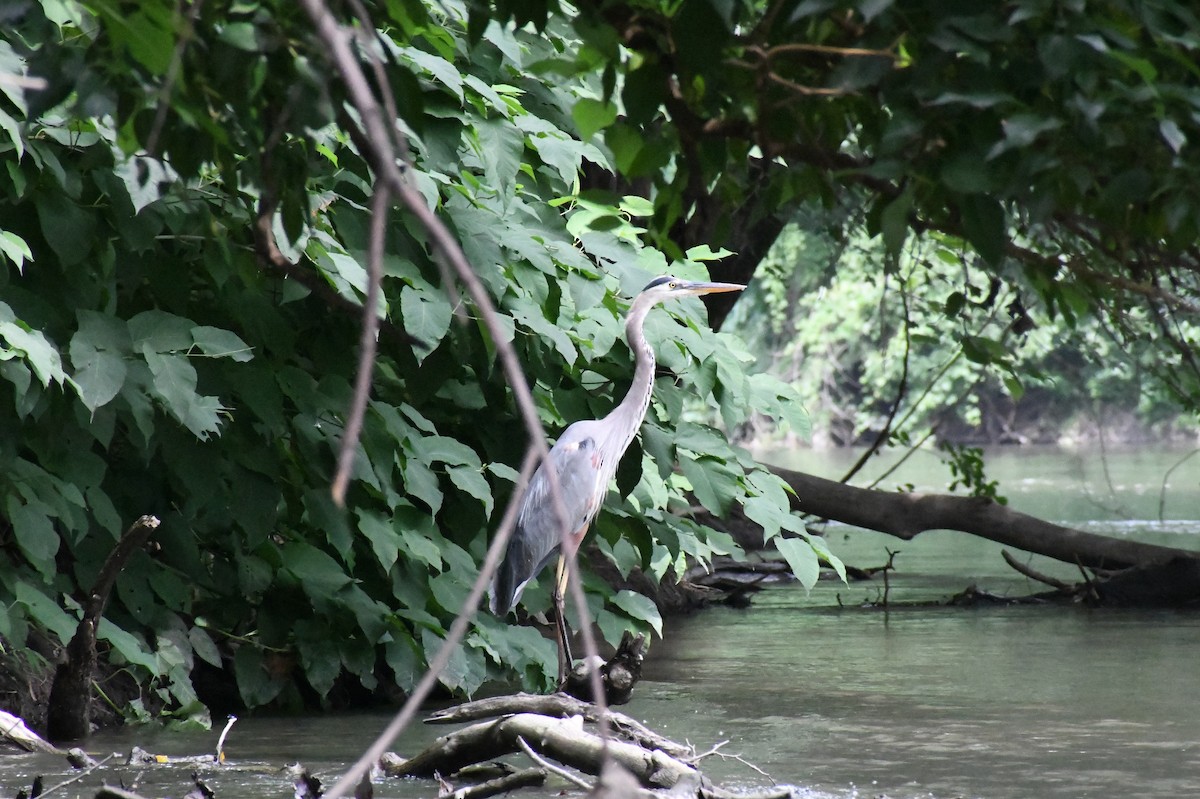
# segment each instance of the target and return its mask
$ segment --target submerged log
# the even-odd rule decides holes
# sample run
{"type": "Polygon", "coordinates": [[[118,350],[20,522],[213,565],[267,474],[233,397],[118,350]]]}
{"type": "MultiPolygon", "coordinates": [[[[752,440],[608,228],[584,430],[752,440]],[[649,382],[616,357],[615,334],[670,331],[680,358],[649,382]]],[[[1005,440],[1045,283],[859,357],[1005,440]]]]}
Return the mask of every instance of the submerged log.
{"type": "Polygon", "coordinates": [[[1200,603],[1200,560],[1194,557],[1175,557],[1165,562],[1140,565],[1111,575],[1105,578],[1091,581],[1089,585],[1097,601],[1108,604],[1123,605],[1181,607],[1200,603]]]}

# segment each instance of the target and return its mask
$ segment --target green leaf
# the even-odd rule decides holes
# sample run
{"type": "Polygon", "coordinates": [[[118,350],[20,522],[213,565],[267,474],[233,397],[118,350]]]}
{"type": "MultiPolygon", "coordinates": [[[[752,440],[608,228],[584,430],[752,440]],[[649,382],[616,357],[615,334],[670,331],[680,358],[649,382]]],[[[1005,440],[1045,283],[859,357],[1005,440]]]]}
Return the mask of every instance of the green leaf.
{"type": "MultiPolygon", "coordinates": [[[[18,160],[23,156],[25,149],[25,145],[24,138],[21,134],[20,125],[16,119],[4,110],[0,108],[0,129],[7,133],[9,138],[13,145],[18,160]]],[[[0,241],[0,247],[3,247],[3,241],[0,241]]],[[[18,261],[18,270],[21,265],[18,261]]]]}
{"type": "Polygon", "coordinates": [[[159,76],[166,73],[172,60],[175,44],[174,32],[168,27],[169,23],[162,10],[152,7],[144,11],[139,11],[116,18],[116,24],[109,24],[108,30],[121,41],[135,59],[149,70],[152,75],[159,76]]]}
{"type": "Polygon", "coordinates": [[[251,22],[241,21],[235,21],[222,26],[219,35],[219,40],[235,48],[248,52],[254,52],[260,49],[255,25],[251,22]]]}
{"type": "Polygon", "coordinates": [[[492,659],[499,665],[509,667],[526,676],[527,688],[544,689],[543,683],[554,678],[557,667],[556,647],[553,643],[532,627],[510,626],[486,615],[480,615],[475,622],[476,634],[471,637],[471,643],[481,645],[492,659]],[[531,668],[539,678],[533,685],[529,685],[531,668]]]}
{"type": "Polygon", "coordinates": [[[59,549],[61,541],[50,519],[50,509],[41,503],[33,504],[22,504],[15,495],[9,495],[7,505],[7,514],[17,545],[32,566],[48,577],[56,573],[55,557],[59,549]]]}
{"type": "Polygon", "coordinates": [[[1161,135],[1173,152],[1178,154],[1187,142],[1187,137],[1175,121],[1169,118],[1165,118],[1159,121],[1159,130],[1161,135]]]}
{"type": "Polygon", "coordinates": [[[582,98],[576,102],[572,109],[572,117],[579,132],[580,138],[586,141],[591,138],[598,132],[612,124],[617,119],[617,107],[612,103],[590,98],[582,98]]]}
{"type": "Polygon", "coordinates": [[[90,311],[79,311],[79,328],[70,341],[69,353],[74,369],[73,377],[76,388],[85,407],[92,411],[107,404],[119,393],[125,382],[128,372],[124,355],[129,351],[131,340],[125,323],[115,317],[90,311]]]}
{"type": "Polygon", "coordinates": [[[799,582],[806,588],[811,589],[816,583],[819,577],[819,560],[811,545],[802,538],[775,538],[775,547],[788,563],[789,567],[799,582]]]}
{"type": "Polygon", "coordinates": [[[991,160],[1013,149],[1024,149],[1030,147],[1042,134],[1059,129],[1062,125],[1062,120],[1033,113],[1018,113],[1001,120],[1005,138],[995,144],[987,154],[987,159],[991,160]]]}
{"type": "Polygon", "coordinates": [[[122,661],[134,665],[140,666],[152,675],[158,675],[164,671],[163,666],[155,656],[148,651],[145,642],[136,636],[118,626],[107,618],[104,624],[100,625],[97,631],[97,639],[108,642],[119,657],[113,658],[117,665],[122,665],[122,661]]]}
{"type": "Polygon", "coordinates": [[[199,619],[197,625],[190,628],[188,632],[188,639],[194,654],[207,663],[218,668],[223,668],[221,653],[209,634],[199,625],[199,619]]]}
{"type": "Polygon", "coordinates": [[[27,363],[44,387],[49,386],[50,382],[63,382],[67,379],[64,371],[59,353],[41,332],[30,328],[19,320],[11,321],[3,320],[8,307],[0,302],[0,360],[6,360],[14,356],[19,356],[27,363]]]}
{"type": "Polygon", "coordinates": [[[332,688],[341,670],[342,664],[335,638],[335,631],[330,629],[324,622],[312,619],[300,619],[294,626],[295,641],[306,679],[319,696],[325,696],[332,688]]]}
{"type": "MultiPolygon", "coordinates": [[[[468,650],[461,642],[455,646],[446,666],[439,675],[439,682],[454,691],[461,691],[469,696],[481,686],[486,676],[486,667],[477,650],[468,650]]],[[[426,653],[432,659],[446,643],[443,638],[424,628],[421,632],[422,644],[426,653]]]]}
{"type": "Polygon", "coordinates": [[[351,583],[351,577],[347,575],[345,569],[326,553],[308,544],[300,542],[286,544],[280,551],[283,567],[289,571],[299,582],[304,591],[313,599],[330,600],[338,590],[351,583]]]}
{"type": "Polygon", "coordinates": [[[44,386],[48,386],[51,381],[63,383],[67,378],[62,366],[60,355],[56,349],[41,331],[34,329],[18,318],[7,304],[0,302],[0,361],[8,360],[14,357],[21,357],[35,373],[44,386]],[[3,345],[5,339],[8,343],[8,348],[3,345]]]}
{"type": "Polygon", "coordinates": [[[128,331],[135,352],[180,353],[188,351],[194,343],[193,333],[194,323],[186,318],[158,310],[140,312],[128,321],[128,331]]]}
{"type": "Polygon", "coordinates": [[[162,355],[152,351],[146,351],[146,362],[153,376],[153,384],[159,398],[170,413],[174,416],[199,439],[206,440],[210,434],[218,431],[220,424],[218,412],[223,410],[215,397],[203,396],[196,393],[197,377],[195,370],[185,357],[177,355],[162,355]]]}
{"type": "Polygon", "coordinates": [[[456,466],[448,468],[447,472],[452,483],[461,490],[480,501],[483,505],[484,515],[491,516],[493,509],[493,500],[490,487],[482,475],[479,467],[469,466],[456,466]]]}
{"type": "Polygon", "coordinates": [[[55,635],[64,647],[75,634],[79,620],[64,611],[58,602],[40,591],[29,582],[17,581],[14,588],[15,601],[27,609],[29,617],[42,627],[55,635]]]}
{"type": "Polygon", "coordinates": [[[737,492],[737,477],[725,462],[717,458],[705,456],[692,458],[682,457],[680,461],[680,467],[684,475],[688,479],[697,498],[706,508],[719,517],[726,515],[737,492]]]}
{"type": "Polygon", "coordinates": [[[436,477],[427,464],[414,457],[407,460],[403,468],[403,485],[405,493],[411,497],[420,500],[429,506],[431,512],[435,514],[441,509],[444,497],[436,477]]]}
{"type": "Polygon", "coordinates": [[[985,195],[971,195],[963,199],[962,208],[962,218],[964,233],[967,239],[990,265],[997,267],[1002,264],[1008,242],[1006,213],[1000,203],[994,199],[985,195]]]}
{"type": "Polygon", "coordinates": [[[824,539],[818,536],[808,536],[807,540],[810,546],[820,559],[830,565],[835,571],[843,582],[847,582],[847,576],[845,567],[843,563],[828,547],[824,539]]]}
{"type": "Polygon", "coordinates": [[[474,128],[478,142],[478,155],[484,167],[484,179],[490,186],[503,194],[510,192],[522,162],[522,156],[524,149],[524,137],[519,130],[510,124],[499,120],[477,120],[474,128]]]}
{"type": "Polygon", "coordinates": [[[253,708],[267,704],[278,696],[287,683],[280,677],[272,676],[263,661],[263,653],[252,645],[244,644],[237,649],[234,658],[234,671],[240,696],[247,707],[253,708]]]}
{"type": "Polygon", "coordinates": [[[764,541],[770,540],[779,534],[785,512],[779,504],[760,496],[747,498],[743,504],[744,513],[749,519],[762,527],[764,534],[764,541]]]}
{"type": "Polygon", "coordinates": [[[40,193],[35,201],[43,236],[65,266],[72,266],[83,261],[90,253],[95,239],[97,220],[92,212],[84,209],[59,192],[40,193]]]}
{"type": "Polygon", "coordinates": [[[423,674],[424,666],[415,641],[406,632],[392,631],[392,640],[385,644],[385,658],[389,667],[392,671],[397,687],[406,692],[411,692],[423,674]]]}
{"type": "Polygon", "coordinates": [[[210,357],[223,358],[227,357],[237,362],[247,362],[253,358],[252,349],[238,336],[230,331],[215,327],[202,325],[191,328],[191,334],[195,345],[201,352],[210,357]]]}
{"type": "Polygon", "coordinates": [[[19,273],[23,273],[23,265],[26,260],[33,261],[33,255],[27,243],[18,235],[9,231],[0,231],[0,252],[15,264],[19,273]]]}
{"type": "Polygon", "coordinates": [[[649,624],[661,639],[662,633],[662,621],[660,612],[653,601],[641,594],[628,590],[620,590],[612,599],[612,604],[619,608],[635,620],[649,624]]]}
{"type": "Polygon", "coordinates": [[[459,466],[468,466],[478,469],[483,468],[478,456],[473,449],[453,438],[446,436],[434,435],[419,438],[414,445],[417,453],[423,462],[431,464],[439,462],[459,466]]]}
{"type": "Polygon", "coordinates": [[[415,66],[433,77],[449,89],[459,101],[463,100],[463,75],[453,63],[437,55],[412,47],[405,47],[400,49],[401,54],[415,66]]]}
{"type": "Polygon", "coordinates": [[[385,573],[390,571],[398,558],[400,538],[390,523],[379,514],[365,509],[357,509],[356,513],[359,532],[368,539],[377,561],[385,573]]]}
{"type": "Polygon", "coordinates": [[[1014,403],[1019,402],[1025,391],[1024,387],[1020,379],[1014,375],[1008,374],[1003,376],[1003,381],[1008,392],[1014,403]]]}
{"type": "Polygon", "coordinates": [[[450,304],[441,290],[426,286],[405,285],[401,291],[401,310],[405,331],[420,340],[425,347],[416,347],[413,351],[418,363],[423,362],[443,338],[449,329],[453,312],[450,304]]]}

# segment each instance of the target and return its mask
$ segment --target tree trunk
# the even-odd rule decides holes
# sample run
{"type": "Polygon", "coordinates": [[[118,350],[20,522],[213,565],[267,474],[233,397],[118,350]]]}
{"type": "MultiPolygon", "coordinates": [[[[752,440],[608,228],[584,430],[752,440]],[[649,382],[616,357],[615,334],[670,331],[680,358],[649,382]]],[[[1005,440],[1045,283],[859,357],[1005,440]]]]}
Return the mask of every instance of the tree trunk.
{"type": "MultiPolygon", "coordinates": [[[[1157,605],[1177,607],[1200,604],[1200,552],[1112,538],[1054,524],[1011,509],[986,498],[914,493],[897,493],[858,488],[808,474],[770,466],[796,492],[791,502],[794,510],[816,518],[828,519],[909,540],[923,531],[937,529],[960,531],[1017,549],[1093,570],[1097,574],[1076,586],[1055,585],[1060,599],[1112,605],[1157,605]]],[[[736,511],[722,520],[706,515],[696,520],[730,533],[747,550],[762,548],[762,528],[736,511]]]]}
{"type": "Polygon", "coordinates": [[[907,540],[926,530],[941,529],[961,531],[1029,552],[1089,568],[1111,570],[1164,563],[1174,558],[1196,559],[1200,554],[1190,551],[1106,537],[1054,524],[1016,511],[986,498],[916,493],[897,493],[858,488],[815,476],[772,466],[771,470],[786,481],[794,490],[793,509],[803,513],[877,531],[907,540]]]}
{"type": "Polygon", "coordinates": [[[57,667],[48,702],[47,715],[47,735],[53,741],[70,741],[82,739],[91,733],[91,684],[97,663],[96,642],[97,631],[105,605],[119,573],[130,555],[144,544],[160,523],[156,517],[147,515],[139,518],[124,534],[103,565],[94,586],[83,604],[84,613],[75,633],[65,650],[65,658],[57,667]]]}

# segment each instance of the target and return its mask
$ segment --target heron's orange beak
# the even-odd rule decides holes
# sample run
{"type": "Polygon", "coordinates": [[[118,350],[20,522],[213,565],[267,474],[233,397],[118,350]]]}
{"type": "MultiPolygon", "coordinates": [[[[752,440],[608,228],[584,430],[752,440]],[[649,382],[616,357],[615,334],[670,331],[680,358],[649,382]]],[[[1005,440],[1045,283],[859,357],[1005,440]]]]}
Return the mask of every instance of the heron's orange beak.
{"type": "Polygon", "coordinates": [[[729,283],[713,282],[685,282],[679,286],[679,289],[690,294],[701,295],[715,293],[721,293],[741,291],[745,289],[745,285],[729,283]]]}

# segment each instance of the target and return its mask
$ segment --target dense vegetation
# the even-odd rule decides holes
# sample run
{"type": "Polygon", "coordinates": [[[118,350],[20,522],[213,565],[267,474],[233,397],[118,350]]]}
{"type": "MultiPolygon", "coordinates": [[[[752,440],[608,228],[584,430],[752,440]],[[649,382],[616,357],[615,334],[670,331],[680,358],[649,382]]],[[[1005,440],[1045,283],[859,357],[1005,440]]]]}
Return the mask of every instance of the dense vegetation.
{"type": "MultiPolygon", "coordinates": [[[[884,258],[882,245],[857,228],[837,237],[810,215],[785,229],[756,272],[754,286],[730,317],[766,369],[795,386],[812,418],[813,441],[818,445],[872,444],[881,438],[901,447],[923,442],[959,445],[1046,443],[1156,440],[1196,436],[1196,416],[1186,411],[1156,374],[1157,350],[1146,342],[1127,342],[1104,319],[1089,315],[1072,320],[1047,315],[1039,305],[1025,309],[1020,286],[997,281],[985,271],[966,269],[958,255],[926,237],[913,237],[900,254],[895,271],[883,272],[874,266],[884,258]]],[[[778,439],[769,418],[746,432],[760,447],[778,439]]],[[[1193,321],[1182,317],[1177,324],[1189,340],[1197,337],[1193,321]]],[[[1141,311],[1126,310],[1128,322],[1141,311]]]]}
{"type": "MultiPolygon", "coordinates": [[[[122,575],[100,631],[115,664],[155,690],[146,704],[182,716],[203,715],[190,676],[199,661],[235,674],[240,697],[249,706],[330,696],[388,681],[410,688],[467,596],[498,504],[506,499],[527,443],[478,315],[439,271],[421,224],[401,214],[387,230],[381,353],[345,513],[332,504],[329,485],[351,391],[363,299],[372,174],[336,117],[345,113],[305,21],[286,5],[208,4],[180,18],[169,3],[116,12],[105,4],[28,3],[1,44],[4,187],[0,215],[6,260],[0,306],[2,425],[0,628],[7,649],[24,647],[34,627],[65,643],[74,628],[74,610],[124,526],[144,512],[162,517],[154,552],[139,552],[122,575]]],[[[579,194],[582,164],[608,169],[611,156],[593,142],[599,89],[585,76],[563,81],[563,54],[578,46],[563,25],[542,34],[490,25],[479,42],[468,46],[459,10],[399,4],[369,47],[384,47],[413,152],[409,178],[455,233],[501,313],[549,429],[608,411],[632,370],[621,329],[624,300],[657,273],[703,276],[707,247],[670,259],[640,243],[638,222],[654,209],[644,198],[579,194]]],[[[684,418],[707,405],[732,426],[752,407],[803,423],[774,379],[746,374],[747,354],[730,335],[710,336],[698,303],[655,314],[648,329],[670,374],[659,379],[650,420],[618,479],[622,492],[599,523],[599,544],[624,572],[637,566],[661,579],[683,558],[730,552],[732,541],[672,513],[688,488],[715,513],[741,501],[762,518],[786,525],[784,489],[715,431],[684,418]]],[[[534,631],[483,615],[440,679],[445,686],[470,693],[488,678],[514,671],[535,688],[555,674],[554,646],[534,631]]],[[[649,599],[595,585],[592,612],[608,639],[632,624],[659,628],[658,613],[649,599]]],[[[816,577],[813,549],[790,548],[807,580],[816,577]]],[[[545,587],[525,594],[531,611],[548,606],[545,587]]]]}
{"type": "MultiPolygon", "coordinates": [[[[337,699],[347,690],[412,684],[463,601],[527,443],[478,308],[447,275],[412,210],[391,209],[386,231],[379,362],[344,513],[330,500],[329,485],[352,393],[377,178],[361,116],[303,8],[280,0],[212,0],[203,3],[25,0],[4,9],[0,38],[0,421],[0,631],[7,651],[69,636],[80,601],[122,527],[143,512],[162,516],[156,551],[140,552],[122,575],[101,629],[112,663],[152,690],[132,711],[203,715],[190,678],[199,663],[233,674],[246,705],[337,699]]],[[[870,370],[901,311],[924,323],[904,339],[916,364],[965,360],[990,367],[1011,396],[1039,381],[1040,365],[1013,353],[1012,340],[1054,327],[1099,325],[1189,412],[1200,399],[1200,367],[1194,355],[1200,197],[1189,127],[1200,113],[1200,23],[1188,3],[1025,0],[952,11],[942,2],[795,0],[604,2],[392,0],[332,7],[406,142],[405,177],[457,239],[499,310],[548,428],[607,411],[631,372],[619,325],[624,300],[658,272],[748,281],[786,222],[816,219],[829,247],[876,236],[883,254],[840,267],[821,304],[817,276],[787,273],[787,306],[829,312],[837,323],[868,317],[871,291],[889,290],[888,313],[861,347],[856,399],[875,416],[894,407],[895,377],[870,370]]],[[[781,485],[703,421],[734,427],[754,412],[804,426],[790,387],[747,370],[754,357],[732,336],[710,334],[698,305],[658,312],[648,330],[664,367],[649,420],[596,527],[599,546],[624,572],[636,566],[662,578],[684,560],[730,551],[731,540],[686,519],[685,490],[718,515],[738,503],[770,533],[798,528],[781,485]]],[[[552,646],[533,631],[482,615],[440,679],[467,693],[490,677],[516,673],[536,687],[554,671],[552,646]]],[[[658,625],[651,602],[591,582],[591,608],[608,638],[630,624],[658,625]]],[[[814,580],[819,542],[780,544],[804,581],[814,580]]],[[[525,594],[531,611],[548,605],[545,588],[525,594]]],[[[718,327],[730,306],[709,306],[718,327]]]]}

